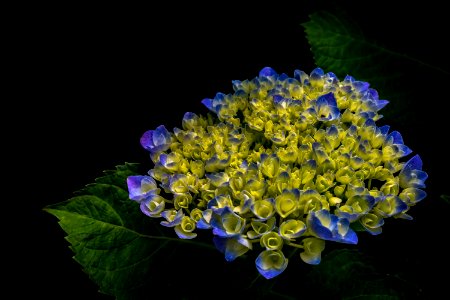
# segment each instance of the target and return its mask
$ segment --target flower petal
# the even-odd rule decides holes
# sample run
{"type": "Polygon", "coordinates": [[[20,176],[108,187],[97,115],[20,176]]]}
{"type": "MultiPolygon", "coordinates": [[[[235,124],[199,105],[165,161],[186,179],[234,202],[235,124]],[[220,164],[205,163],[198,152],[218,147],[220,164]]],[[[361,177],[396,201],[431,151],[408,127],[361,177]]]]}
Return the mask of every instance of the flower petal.
{"type": "Polygon", "coordinates": [[[313,265],[316,265],[320,263],[321,259],[321,254],[322,252],[325,248],[325,243],[326,242],[321,239],[315,238],[304,238],[303,243],[304,250],[300,255],[301,259],[306,263],[313,265]]]}
{"type": "Polygon", "coordinates": [[[139,175],[135,176],[131,176],[127,177],[127,183],[129,194],[129,199],[137,201],[141,201],[153,194],[159,194],[160,190],[157,188],[157,184],[154,179],[149,176],[142,176],[139,175]]]}
{"type": "Polygon", "coordinates": [[[425,188],[425,181],[428,177],[427,173],[422,171],[422,161],[419,155],[415,155],[405,164],[403,168],[399,174],[399,183],[402,188],[406,188],[410,187],[417,188],[425,188]]]}
{"type": "Polygon", "coordinates": [[[266,250],[261,252],[255,261],[257,269],[261,275],[265,277],[266,279],[270,279],[275,277],[282,273],[286,268],[288,263],[288,259],[286,259],[284,255],[281,251],[277,250],[266,250]]]}
{"type": "Polygon", "coordinates": [[[225,259],[230,262],[234,260],[238,257],[246,253],[250,248],[242,243],[242,241],[240,242],[239,238],[234,237],[232,238],[225,238],[216,236],[212,239],[217,249],[221,252],[225,254],[225,259]]]}
{"type": "Polygon", "coordinates": [[[276,76],[277,74],[275,70],[269,67],[266,67],[262,69],[259,73],[259,77],[265,77],[276,76]]]}

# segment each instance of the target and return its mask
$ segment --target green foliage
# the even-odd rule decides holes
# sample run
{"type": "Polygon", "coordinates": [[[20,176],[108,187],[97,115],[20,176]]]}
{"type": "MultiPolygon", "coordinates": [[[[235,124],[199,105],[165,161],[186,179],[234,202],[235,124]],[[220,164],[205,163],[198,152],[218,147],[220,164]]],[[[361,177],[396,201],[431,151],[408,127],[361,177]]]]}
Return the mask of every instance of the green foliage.
{"type": "Polygon", "coordinates": [[[440,197],[445,203],[450,204],[450,195],[443,195],[445,194],[441,195],[440,197]]]}
{"type": "Polygon", "coordinates": [[[308,283],[317,287],[318,298],[345,299],[404,299],[408,297],[416,297],[417,293],[416,289],[398,276],[388,274],[379,268],[377,264],[370,258],[355,250],[343,249],[339,249],[331,252],[325,256],[321,263],[312,270],[307,278],[308,283]]]}
{"type": "Polygon", "coordinates": [[[435,72],[439,74],[444,74],[448,76],[449,72],[421,61],[405,54],[388,49],[379,42],[368,39],[357,25],[351,22],[350,18],[342,13],[338,14],[333,14],[329,12],[322,11],[310,14],[310,20],[302,24],[305,30],[307,39],[311,47],[316,65],[327,71],[334,72],[340,79],[349,74],[359,80],[369,82],[380,94],[380,98],[390,100],[389,109],[383,110],[384,115],[401,123],[414,118],[412,110],[408,108],[417,96],[417,90],[411,87],[423,85],[422,78],[415,78],[415,76],[404,76],[408,74],[415,74],[435,72]]]}
{"type": "MultiPolygon", "coordinates": [[[[74,197],[67,201],[48,206],[44,209],[58,218],[60,226],[67,234],[66,238],[75,254],[74,258],[88,275],[100,287],[100,292],[115,296],[119,299],[133,299],[144,289],[155,288],[164,283],[161,276],[165,276],[164,263],[173,257],[175,251],[187,249],[191,251],[199,247],[216,250],[210,243],[194,242],[178,239],[172,231],[164,231],[159,224],[142,214],[136,202],[129,200],[126,185],[127,176],[138,173],[136,164],[125,164],[112,171],[107,171],[105,176],[97,179],[95,183],[87,186],[74,197]],[[183,248],[181,244],[190,244],[183,248]]],[[[204,254],[204,250],[199,252],[204,254]]],[[[179,259],[183,258],[182,254],[179,259]]]]}

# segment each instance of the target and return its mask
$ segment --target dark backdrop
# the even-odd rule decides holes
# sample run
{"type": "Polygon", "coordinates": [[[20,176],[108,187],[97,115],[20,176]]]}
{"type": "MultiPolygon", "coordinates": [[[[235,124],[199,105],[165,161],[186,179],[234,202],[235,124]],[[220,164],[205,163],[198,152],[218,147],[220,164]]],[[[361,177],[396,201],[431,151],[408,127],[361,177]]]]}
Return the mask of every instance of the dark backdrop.
{"type": "MultiPolygon", "coordinates": [[[[368,37],[382,42],[387,46],[448,70],[448,47],[443,44],[448,37],[448,17],[443,6],[429,1],[395,7],[388,2],[347,2],[336,5],[312,1],[296,1],[295,5],[282,0],[268,4],[260,3],[245,8],[242,4],[202,5],[168,3],[141,7],[130,5],[71,5],[39,7],[39,13],[27,29],[28,65],[26,75],[30,82],[27,88],[29,104],[23,107],[21,115],[27,128],[26,140],[23,146],[26,176],[33,179],[26,187],[32,190],[25,202],[31,213],[32,226],[27,226],[26,253],[20,260],[25,263],[17,273],[16,281],[25,281],[35,295],[47,299],[109,299],[99,293],[74,260],[55,218],[41,211],[44,206],[70,198],[73,192],[100,175],[102,171],[124,162],[140,162],[150,164],[147,153],[140,147],[139,138],[143,132],[163,124],[170,128],[180,125],[184,112],[206,113],[206,109],[199,102],[204,98],[214,96],[216,92],[231,93],[231,80],[253,78],[265,65],[293,76],[294,68],[310,72],[315,66],[301,24],[308,20],[308,14],[320,9],[338,9],[347,13],[361,28],[368,37]]],[[[449,100],[448,78],[431,71],[423,74],[423,86],[415,84],[410,88],[417,88],[417,96],[409,107],[419,118],[407,126],[397,125],[407,144],[423,157],[425,170],[429,173],[428,198],[411,211],[416,220],[409,222],[397,220],[379,237],[366,236],[361,244],[373,254],[383,256],[411,251],[415,260],[402,263],[408,271],[416,272],[426,293],[445,291],[448,261],[444,243],[448,236],[445,210],[449,208],[438,197],[446,188],[449,163],[443,143],[448,137],[446,104],[449,100]],[[445,275],[437,275],[441,269],[445,275]]],[[[26,294],[28,289],[15,289],[18,296],[26,294]]],[[[405,71],[405,76],[417,76],[405,71]]]]}

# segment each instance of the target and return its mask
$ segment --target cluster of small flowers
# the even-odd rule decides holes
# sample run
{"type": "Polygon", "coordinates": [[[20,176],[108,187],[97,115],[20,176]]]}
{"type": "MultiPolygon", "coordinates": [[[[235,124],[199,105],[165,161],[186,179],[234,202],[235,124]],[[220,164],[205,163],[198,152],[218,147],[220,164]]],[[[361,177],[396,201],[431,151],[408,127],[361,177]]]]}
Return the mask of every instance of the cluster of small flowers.
{"type": "Polygon", "coordinates": [[[379,99],[377,92],[366,83],[347,75],[342,82],[333,73],[317,68],[309,74],[296,70],[293,79],[266,66],[253,80],[233,81],[234,94],[219,93],[213,98],[201,101],[212,113],[202,116],[189,112],[184,115],[181,129],[175,127],[171,133],[162,125],[143,134],[140,144],[149,152],[154,165],[147,175],[130,176],[127,181],[130,199],[139,202],[142,212],[152,218],[162,218],[161,225],[174,228],[176,234],[184,240],[197,237],[196,229],[212,229],[215,244],[229,262],[253,248],[256,243],[260,244],[262,250],[256,260],[256,268],[265,278],[274,278],[286,269],[288,261],[283,252],[284,246],[300,248],[300,258],[308,264],[319,264],[326,241],[355,244],[359,241],[351,223],[355,222],[371,234],[381,233],[385,218],[393,217],[409,219],[408,209],[427,196],[423,190],[427,176],[422,170],[422,161],[417,154],[404,163],[399,160],[411,153],[398,131],[389,132],[389,126],[378,127],[375,122],[383,117],[377,112],[389,102],[379,99]]]}

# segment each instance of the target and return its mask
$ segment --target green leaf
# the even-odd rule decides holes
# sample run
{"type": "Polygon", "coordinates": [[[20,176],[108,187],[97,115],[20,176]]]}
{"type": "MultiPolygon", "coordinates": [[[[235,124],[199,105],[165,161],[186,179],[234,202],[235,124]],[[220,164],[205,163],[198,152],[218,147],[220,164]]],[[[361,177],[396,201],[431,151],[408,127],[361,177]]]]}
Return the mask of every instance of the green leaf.
{"type": "Polygon", "coordinates": [[[332,251],[325,256],[320,264],[314,267],[308,275],[307,280],[307,284],[316,288],[317,292],[316,296],[319,298],[329,297],[339,299],[402,299],[417,296],[418,292],[414,286],[398,276],[390,275],[386,272],[383,272],[379,267],[372,259],[356,250],[342,249],[338,249],[332,251]]]}
{"type": "Polygon", "coordinates": [[[394,117],[397,122],[402,123],[413,117],[408,107],[416,100],[423,100],[417,93],[417,86],[426,86],[423,81],[423,77],[407,75],[421,73],[428,74],[435,73],[449,75],[449,71],[433,66],[402,53],[398,53],[385,47],[379,42],[367,39],[359,27],[350,21],[349,17],[343,14],[333,14],[329,12],[322,11],[310,15],[310,20],[302,24],[305,30],[307,39],[311,47],[316,65],[328,71],[334,72],[338,77],[342,78],[347,75],[351,75],[357,79],[369,82],[380,94],[380,98],[390,100],[389,109],[383,110],[383,114],[388,117],[394,117]]]}
{"type": "Polygon", "coordinates": [[[450,204],[450,195],[443,195],[445,194],[441,195],[440,197],[446,204],[450,204]]]}
{"type": "MultiPolygon", "coordinates": [[[[119,299],[136,299],[140,293],[168,285],[167,280],[163,277],[174,271],[164,269],[168,259],[173,258],[176,251],[195,251],[204,256],[206,251],[197,248],[212,249],[217,252],[211,243],[178,239],[172,230],[164,231],[158,223],[142,214],[137,203],[129,200],[126,185],[126,179],[128,175],[138,174],[138,164],[126,164],[118,167],[113,171],[107,171],[105,176],[97,179],[96,183],[88,185],[74,197],[67,201],[48,206],[44,210],[56,216],[62,229],[68,234],[66,238],[75,254],[74,258],[88,275],[100,287],[100,292],[115,296],[119,299]]],[[[176,258],[185,259],[187,255],[177,254],[176,258]]],[[[186,264],[192,267],[193,261],[186,264]]]]}

